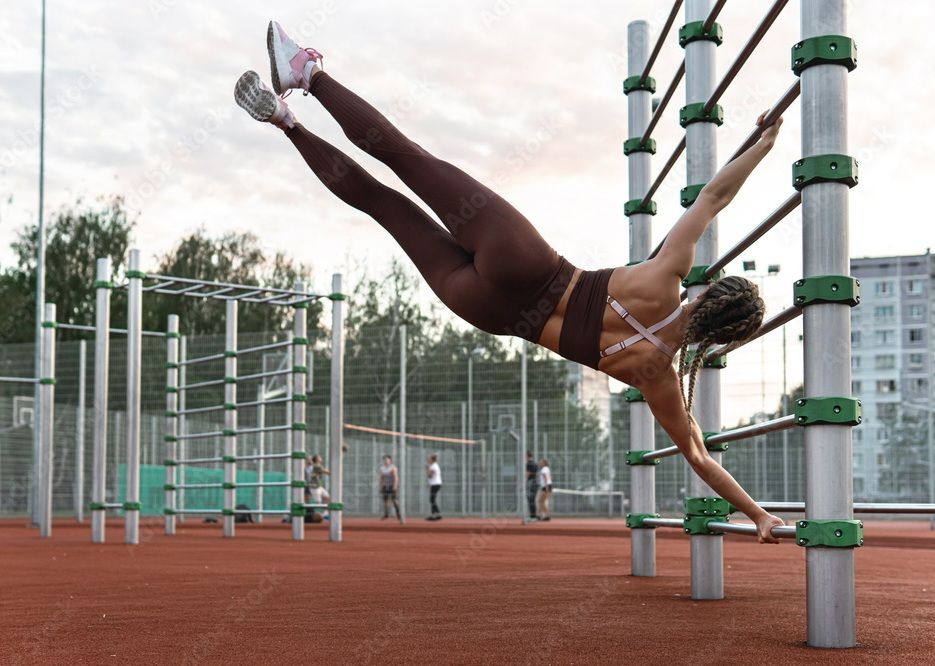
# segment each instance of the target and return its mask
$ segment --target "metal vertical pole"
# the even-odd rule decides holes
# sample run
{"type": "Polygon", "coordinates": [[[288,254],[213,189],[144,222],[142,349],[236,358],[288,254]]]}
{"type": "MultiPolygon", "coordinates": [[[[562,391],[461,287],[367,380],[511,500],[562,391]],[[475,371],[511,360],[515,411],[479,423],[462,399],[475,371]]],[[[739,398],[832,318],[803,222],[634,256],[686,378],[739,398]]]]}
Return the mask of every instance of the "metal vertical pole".
{"type": "MultiPolygon", "coordinates": [[[[45,115],[46,67],[46,1],[42,0],[41,7],[40,99],[39,120],[39,159],[38,192],[37,246],[35,300],[34,368],[35,376],[41,376],[41,347],[42,331],[41,324],[44,316],[45,290],[46,235],[44,213],[44,193],[45,115]]],[[[41,455],[40,428],[33,427],[33,465],[32,476],[33,484],[30,495],[32,502],[32,522],[37,525],[39,520],[38,506],[39,502],[41,455]]],[[[34,404],[38,407],[40,400],[41,386],[37,384],[34,390],[34,404]]]]}
{"type": "MultiPolygon", "coordinates": [[[[467,409],[467,439],[474,440],[474,431],[473,420],[474,416],[473,403],[473,348],[468,354],[468,368],[467,409]]],[[[474,485],[473,482],[469,488],[468,502],[473,510],[474,485]]],[[[473,474],[473,453],[470,448],[467,450],[469,466],[473,474]]]]}
{"type": "Polygon", "coordinates": [[[224,478],[225,486],[223,492],[224,504],[223,525],[223,537],[228,538],[235,537],[235,516],[233,512],[236,505],[236,470],[237,440],[236,431],[238,423],[236,406],[237,400],[237,387],[236,380],[238,373],[237,355],[238,343],[237,339],[238,323],[238,303],[235,299],[226,301],[224,362],[224,401],[225,405],[224,418],[224,478]]]}
{"type": "MultiPolygon", "coordinates": [[[[856,644],[854,550],[850,548],[806,548],[807,642],[812,647],[851,647],[856,644]]],[[[816,425],[805,428],[806,476],[806,517],[814,519],[852,519],[852,434],[849,425],[816,425]]],[[[845,304],[820,304],[808,306],[803,314],[804,354],[804,384],[806,396],[847,396],[851,392],[850,339],[850,310],[845,304]]],[[[803,267],[805,277],[820,275],[845,275],[849,274],[848,221],[848,186],[842,183],[827,182],[808,185],[802,189],[803,267]]],[[[823,154],[847,154],[847,68],[839,64],[820,64],[801,71],[802,157],[823,154]]],[[[846,0],[801,0],[801,35],[803,39],[823,35],[846,35],[846,0]]]]}
{"type": "MultiPolygon", "coordinates": [[[[789,413],[787,378],[787,332],[784,325],[782,329],[783,359],[783,365],[782,414],[785,415],[789,413]]],[[[788,430],[782,430],[782,437],[783,465],[783,501],[789,501],[789,470],[788,447],[788,430]]]]}
{"type": "MultiPolygon", "coordinates": [[[[330,425],[331,437],[330,451],[331,491],[333,501],[343,503],[343,436],[344,414],[344,309],[342,275],[337,273],[332,276],[332,352],[331,375],[331,421],[330,425]]],[[[342,541],[343,511],[332,512],[329,534],[330,541],[342,541]]]]}
{"type": "MultiPolygon", "coordinates": [[[[631,481],[630,513],[654,514],[656,510],[655,487],[655,467],[651,465],[634,465],[630,469],[631,481]]],[[[631,533],[631,574],[635,576],[655,576],[655,552],[656,548],[655,529],[634,529],[631,533]]],[[[630,425],[629,448],[633,450],[651,450],[655,448],[654,423],[648,404],[641,401],[629,402],[630,425]]],[[[628,76],[640,75],[645,67],[649,54],[649,27],[647,21],[633,21],[628,26],[628,76]]],[[[651,251],[652,239],[651,216],[646,214],[634,214],[629,217],[629,262],[644,261],[651,251]]],[[[633,152],[628,157],[628,199],[642,199],[649,189],[651,177],[651,155],[647,152],[633,152]]],[[[651,118],[651,92],[644,90],[634,90],[627,95],[628,117],[628,136],[641,137],[651,118]]]]}
{"type": "Polygon", "coordinates": [[[406,433],[406,402],[407,348],[407,326],[402,324],[399,328],[400,342],[400,376],[399,409],[400,473],[399,496],[400,510],[403,517],[407,517],[406,508],[407,493],[403,490],[407,481],[406,464],[407,452],[406,433]]]}
{"type": "Polygon", "coordinates": [[[106,512],[103,507],[106,497],[107,448],[109,357],[110,300],[112,287],[111,278],[111,263],[109,258],[97,258],[95,288],[96,292],[94,374],[94,385],[92,447],[91,530],[93,543],[104,543],[106,512]]]}
{"type": "MultiPolygon", "coordinates": [[[[469,444],[462,443],[460,459],[461,467],[461,478],[460,482],[461,498],[461,512],[462,516],[466,516],[466,505],[467,467],[466,461],[469,448],[469,444]]],[[[466,441],[466,405],[463,401],[460,406],[461,410],[461,439],[466,441]]]]}
{"type": "MultiPolygon", "coordinates": [[[[184,412],[186,408],[186,391],[183,387],[187,384],[187,367],[184,363],[187,359],[187,338],[180,334],[179,345],[178,399],[177,403],[180,414],[178,420],[178,434],[183,436],[187,431],[187,418],[184,412]]],[[[186,458],[186,445],[185,441],[178,441],[176,451],[179,460],[186,458]]],[[[177,509],[185,510],[185,494],[184,490],[178,493],[176,499],[177,509]]],[[[180,484],[185,484],[185,466],[180,464],[177,468],[177,478],[180,484]]],[[[176,521],[178,523],[185,523],[185,515],[178,515],[176,521]]]]}
{"type": "MultiPolygon", "coordinates": [[[[292,367],[291,403],[292,407],[291,418],[292,427],[291,436],[293,479],[305,483],[304,467],[307,455],[305,431],[306,425],[307,325],[307,302],[294,304],[293,334],[290,360],[292,367]]],[[[292,512],[292,539],[298,541],[304,539],[304,510],[292,512]]],[[[292,505],[299,507],[305,503],[305,488],[295,484],[292,488],[292,505]]],[[[293,289],[297,292],[305,292],[305,283],[296,282],[293,289]]],[[[338,461],[329,454],[329,465],[333,469],[338,461]]],[[[331,514],[331,520],[333,525],[337,512],[331,514]]],[[[334,479],[332,475],[331,484],[334,493],[334,479]]]]}
{"type": "MultiPolygon", "coordinates": [[[[691,535],[691,599],[723,599],[723,536],[691,535]]],[[[687,185],[708,183],[717,171],[716,125],[709,122],[696,122],[686,126],[687,185]]],[[[685,60],[686,104],[708,101],[715,86],[715,66],[717,45],[712,41],[698,40],[685,46],[685,60]]],[[[719,431],[721,427],[720,380],[718,370],[713,368],[701,368],[697,382],[695,416],[702,431],[719,431]]],[[[696,247],[696,264],[711,264],[716,260],[718,252],[718,224],[716,218],[710,222],[696,247]]],[[[685,22],[704,21],[712,9],[710,0],[686,0],[685,22]]],[[[713,496],[713,490],[695,474],[691,472],[689,484],[689,497],[713,496]]],[[[693,298],[705,286],[694,286],[689,289],[689,298],[693,298]]],[[[712,457],[720,462],[721,453],[712,453],[712,457]]]]}
{"type": "Polygon", "coordinates": [[[75,453],[74,508],[76,522],[82,523],[84,516],[85,453],[86,405],[87,342],[82,338],[79,342],[78,396],[75,432],[75,453]]]}
{"type": "MultiPolygon", "coordinates": [[[[266,427],[265,410],[266,391],[264,380],[257,389],[257,426],[259,430],[257,434],[257,481],[264,484],[265,468],[265,432],[262,430],[266,427]]],[[[264,506],[264,498],[265,490],[264,486],[257,486],[256,506],[258,512],[255,519],[258,523],[262,523],[264,506]]]]}
{"type": "Polygon", "coordinates": [[[127,342],[127,395],[126,402],[127,416],[125,494],[124,502],[125,544],[139,544],[140,492],[140,447],[141,425],[142,304],[142,279],[144,275],[140,269],[140,251],[136,249],[130,250],[127,275],[128,281],[127,342]]]}
{"type": "Polygon", "coordinates": [[[166,442],[166,463],[164,472],[166,488],[164,499],[165,510],[164,525],[165,534],[173,536],[176,532],[176,516],[173,512],[177,509],[177,491],[173,488],[178,484],[176,459],[178,459],[179,411],[179,398],[178,394],[179,378],[179,316],[174,314],[168,316],[167,323],[166,350],[166,418],[165,422],[166,442]]]}
{"type": "Polygon", "coordinates": [[[528,445],[527,429],[528,375],[528,344],[525,339],[521,343],[521,403],[520,438],[517,442],[516,461],[516,491],[517,513],[522,523],[526,522],[525,492],[524,469],[524,458],[528,445]]]}
{"type": "Polygon", "coordinates": [[[40,391],[39,411],[41,424],[41,439],[40,443],[41,461],[40,468],[41,472],[40,487],[41,495],[39,503],[41,510],[39,525],[40,537],[50,537],[52,533],[53,493],[53,469],[54,457],[53,446],[55,366],[55,337],[56,305],[47,302],[44,307],[44,318],[41,324],[42,329],[41,344],[42,348],[40,374],[38,383],[40,391]]]}

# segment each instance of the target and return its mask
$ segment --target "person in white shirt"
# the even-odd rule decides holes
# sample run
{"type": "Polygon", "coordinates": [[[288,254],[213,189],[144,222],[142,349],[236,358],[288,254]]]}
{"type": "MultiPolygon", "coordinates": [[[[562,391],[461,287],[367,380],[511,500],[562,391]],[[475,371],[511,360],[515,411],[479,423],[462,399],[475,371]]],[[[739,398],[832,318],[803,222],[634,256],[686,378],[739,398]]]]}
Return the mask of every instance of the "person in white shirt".
{"type": "Polygon", "coordinates": [[[433,454],[428,457],[428,462],[426,469],[430,494],[431,514],[426,520],[434,521],[441,520],[442,516],[437,501],[437,497],[442,485],[441,473],[437,455],[433,454]]]}
{"type": "Polygon", "coordinates": [[[550,520],[549,500],[552,492],[552,475],[548,460],[544,458],[540,460],[539,467],[537,474],[537,481],[539,489],[537,499],[539,520],[546,521],[550,520]]]}

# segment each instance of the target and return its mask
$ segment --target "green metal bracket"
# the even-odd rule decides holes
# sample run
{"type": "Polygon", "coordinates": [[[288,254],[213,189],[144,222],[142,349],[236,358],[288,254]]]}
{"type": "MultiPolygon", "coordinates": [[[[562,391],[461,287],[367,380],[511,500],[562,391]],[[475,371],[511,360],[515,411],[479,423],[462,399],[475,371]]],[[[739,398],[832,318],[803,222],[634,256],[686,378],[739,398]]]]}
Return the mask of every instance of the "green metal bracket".
{"type": "Polygon", "coordinates": [[[308,345],[309,342],[307,337],[295,337],[292,341],[292,345],[308,345]]]}
{"type": "Polygon", "coordinates": [[[164,491],[174,491],[178,489],[176,485],[174,484],[164,484],[163,489],[164,487],[164,491]]]}
{"type": "Polygon", "coordinates": [[[639,389],[633,387],[629,387],[623,391],[623,397],[626,402],[645,402],[644,397],[639,389]]]}
{"type": "Polygon", "coordinates": [[[680,190],[680,203],[683,208],[689,208],[696,200],[701,191],[706,185],[706,183],[698,183],[700,184],[690,185],[680,190]]]}
{"type": "Polygon", "coordinates": [[[863,535],[863,523],[858,520],[812,520],[801,520],[796,523],[796,543],[801,546],[808,547],[853,548],[862,546],[864,542],[863,535]]]}
{"type": "Polygon", "coordinates": [[[723,29],[720,23],[714,22],[706,33],[703,29],[704,25],[704,21],[694,21],[683,25],[679,30],[679,44],[683,49],[688,44],[695,41],[711,41],[720,46],[723,42],[723,29]]]}
{"type": "Polygon", "coordinates": [[[223,357],[226,358],[237,358],[238,354],[238,352],[233,350],[225,350],[223,353],[223,357]]]}
{"type": "Polygon", "coordinates": [[[234,516],[236,515],[234,510],[232,509],[226,508],[222,508],[221,511],[221,515],[226,516],[234,516]]]}
{"type": "Polygon", "coordinates": [[[304,517],[305,513],[305,508],[302,503],[292,503],[290,506],[290,515],[294,517],[304,517]]]}
{"type": "Polygon", "coordinates": [[[165,335],[167,339],[178,339],[182,336],[177,332],[167,332],[165,335]]]}
{"type": "Polygon", "coordinates": [[[292,371],[293,374],[307,374],[308,371],[306,366],[302,365],[295,365],[297,366],[293,366],[292,371]]]}
{"type": "Polygon", "coordinates": [[[234,403],[224,403],[223,408],[224,406],[224,410],[229,411],[236,411],[238,406],[234,403]]]}
{"type": "Polygon", "coordinates": [[[108,509],[105,503],[99,502],[92,502],[88,505],[91,511],[104,511],[108,509]]]}
{"type": "Polygon", "coordinates": [[[308,457],[305,451],[291,451],[291,459],[297,459],[304,460],[308,457]]]}
{"type": "Polygon", "coordinates": [[[140,511],[142,507],[141,502],[137,501],[125,501],[122,506],[123,510],[128,511],[140,511]]]}
{"type": "Polygon", "coordinates": [[[307,427],[305,423],[298,422],[296,423],[292,423],[291,426],[291,430],[296,431],[306,431],[307,427]]]}
{"type": "Polygon", "coordinates": [[[342,301],[347,300],[346,295],[341,293],[332,293],[327,296],[328,299],[332,301],[342,301]]]}
{"type": "Polygon", "coordinates": [[[643,199],[632,199],[634,200],[627,201],[624,206],[624,215],[627,217],[637,214],[657,215],[657,203],[651,199],[645,207],[641,205],[643,199]]]}
{"type": "MultiPolygon", "coordinates": [[[[711,359],[706,359],[702,361],[702,367],[706,368],[723,369],[727,367],[727,354],[721,354],[711,359]]],[[[691,364],[696,352],[695,348],[686,350],[686,359],[689,364],[691,364]]]]}
{"type": "Polygon", "coordinates": [[[793,187],[799,191],[811,184],[827,182],[843,183],[851,188],[857,185],[859,179],[857,160],[850,156],[841,154],[825,154],[802,158],[793,163],[793,187]]]}
{"type": "Polygon", "coordinates": [[[706,449],[710,452],[723,452],[728,450],[729,444],[725,442],[709,444],[707,439],[710,437],[719,434],[718,432],[703,432],[703,436],[706,449]]]}
{"type": "Polygon", "coordinates": [[[720,516],[716,517],[706,516],[686,516],[683,521],[684,532],[693,535],[720,535],[724,533],[715,531],[709,529],[708,525],[713,522],[729,522],[729,516],[720,516]]]}
{"type": "Polygon", "coordinates": [[[165,393],[168,394],[178,393],[179,389],[177,387],[171,386],[166,386],[165,389],[165,393]]]}
{"type": "Polygon", "coordinates": [[[292,304],[293,309],[308,309],[309,305],[307,301],[305,302],[304,302],[292,304]]]}
{"type": "Polygon", "coordinates": [[[163,462],[163,466],[170,467],[174,467],[178,465],[177,461],[176,461],[172,459],[164,459],[163,462]]]}
{"type": "Polygon", "coordinates": [[[92,284],[93,289],[113,289],[114,287],[113,282],[106,280],[95,280],[92,284]]]}
{"type": "Polygon", "coordinates": [[[645,525],[644,520],[651,518],[659,518],[659,514],[651,513],[643,513],[629,514],[626,514],[626,527],[633,529],[655,529],[655,526],[645,525]]]}
{"type": "Polygon", "coordinates": [[[641,143],[641,137],[635,137],[625,140],[623,146],[623,152],[626,157],[633,153],[644,152],[652,154],[656,154],[657,150],[657,144],[655,139],[649,138],[646,143],[641,143]]]}
{"type": "Polygon", "coordinates": [[[127,279],[145,279],[147,276],[144,271],[134,270],[127,270],[125,274],[127,279]]]}
{"type": "Polygon", "coordinates": [[[179,364],[174,362],[166,362],[164,365],[165,369],[169,370],[172,369],[177,369],[179,368],[179,364]]]}
{"type": "Polygon", "coordinates": [[[828,275],[824,276],[814,276],[797,280],[794,284],[794,303],[799,307],[817,303],[840,303],[854,307],[860,303],[860,297],[859,280],[850,276],[828,275]]]}
{"type": "Polygon", "coordinates": [[[164,508],[163,510],[163,514],[167,516],[172,516],[177,515],[177,511],[175,509],[169,508],[164,508]]]}
{"type": "Polygon", "coordinates": [[[290,487],[295,488],[304,488],[302,489],[308,488],[307,482],[303,480],[292,480],[290,483],[290,487]]]}
{"type": "Polygon", "coordinates": [[[722,105],[716,104],[706,113],[704,111],[705,102],[697,102],[685,106],[680,109],[679,116],[680,125],[684,128],[691,124],[698,122],[709,122],[719,126],[723,125],[724,121],[724,111],[722,105]]]}
{"type": "Polygon", "coordinates": [[[167,417],[170,418],[174,418],[179,416],[178,412],[173,410],[166,410],[164,414],[166,418],[167,417]]]}
{"type": "Polygon", "coordinates": [[[684,501],[684,509],[686,516],[709,516],[723,517],[728,516],[736,510],[728,501],[722,498],[714,496],[715,497],[702,497],[686,498],[684,501]]]}
{"type": "Polygon", "coordinates": [[[628,95],[634,91],[647,91],[651,93],[656,93],[656,80],[651,76],[647,76],[645,80],[640,84],[641,74],[628,77],[623,81],[623,94],[628,95]]]}
{"type": "Polygon", "coordinates": [[[177,436],[169,435],[164,435],[163,437],[163,441],[169,443],[178,441],[178,437],[177,436]]]}
{"type": "Polygon", "coordinates": [[[700,265],[692,267],[681,283],[683,287],[687,288],[692,286],[707,285],[721,279],[724,275],[723,271],[718,271],[715,275],[710,277],[705,274],[710,265],[700,265]]]}
{"type": "Polygon", "coordinates": [[[307,395],[301,394],[293,394],[290,399],[294,402],[307,402],[308,398],[307,395]]]}
{"type": "Polygon", "coordinates": [[[845,425],[856,426],[862,422],[862,404],[859,399],[848,397],[812,397],[797,399],[794,411],[796,423],[803,426],[822,424],[845,425]]]}
{"type": "Polygon", "coordinates": [[[222,436],[229,437],[236,437],[237,435],[237,431],[233,429],[223,429],[222,432],[222,436]]]}
{"type": "Polygon", "coordinates": [[[38,383],[41,385],[56,385],[58,381],[54,378],[47,377],[39,378],[38,383]]]}
{"type": "Polygon", "coordinates": [[[223,455],[221,458],[223,463],[235,463],[238,461],[237,460],[236,456],[223,455]]]}
{"type": "Polygon", "coordinates": [[[236,483],[232,482],[226,482],[226,481],[221,484],[222,489],[227,490],[233,490],[237,488],[237,487],[236,483]]]}
{"type": "Polygon", "coordinates": [[[629,466],[644,465],[658,465],[661,461],[660,459],[644,460],[644,455],[653,452],[650,450],[634,450],[634,451],[625,451],[625,464],[629,466]]]}
{"type": "Polygon", "coordinates": [[[41,328],[52,329],[56,329],[57,327],[57,323],[53,321],[45,321],[41,322],[41,328]]]}
{"type": "Polygon", "coordinates": [[[235,377],[229,376],[225,376],[223,379],[224,384],[236,384],[237,382],[237,378],[235,377]]]}
{"type": "Polygon", "coordinates": [[[329,511],[342,511],[344,507],[343,502],[329,502],[327,506],[329,511]]]}
{"type": "Polygon", "coordinates": [[[795,44],[791,50],[791,69],[798,76],[803,70],[815,65],[826,64],[836,64],[844,66],[851,72],[857,67],[856,50],[856,45],[851,38],[839,35],[824,35],[805,39],[795,44]]]}

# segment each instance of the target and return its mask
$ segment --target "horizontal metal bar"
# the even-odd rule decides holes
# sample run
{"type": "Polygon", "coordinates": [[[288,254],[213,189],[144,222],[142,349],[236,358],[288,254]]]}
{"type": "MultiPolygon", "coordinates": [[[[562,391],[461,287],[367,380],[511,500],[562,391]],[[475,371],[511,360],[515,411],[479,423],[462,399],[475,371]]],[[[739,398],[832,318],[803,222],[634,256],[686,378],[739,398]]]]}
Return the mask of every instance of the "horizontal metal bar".
{"type": "Polygon", "coordinates": [[[705,354],[705,360],[709,361],[739,348],[781,327],[802,315],[803,309],[796,306],[790,306],[765,322],[761,326],[751,337],[739,342],[730,343],[716,347],[705,354]]]}
{"type": "Polygon", "coordinates": [[[178,465],[185,465],[204,464],[224,462],[222,457],[207,457],[205,458],[196,458],[175,460],[178,465]]]}
{"type": "Polygon", "coordinates": [[[708,113],[722,96],[762,40],[789,0],[776,0],[742,48],[734,61],[714,90],[703,108],[704,113],[708,113]]]}
{"type": "Polygon", "coordinates": [[[250,353],[286,347],[293,345],[292,339],[283,341],[250,347],[238,350],[238,356],[250,353]]]}
{"type": "Polygon", "coordinates": [[[661,118],[668,104],[671,100],[685,72],[685,63],[683,58],[673,78],[654,112],[646,129],[641,137],[640,143],[645,145],[651,136],[653,131],[661,118]]]}
{"type": "Polygon", "coordinates": [[[800,95],[800,79],[796,78],[795,82],[789,87],[778,101],[767,113],[762,124],[756,127],[735,152],[727,162],[731,162],[745,152],[757,142],[764,130],[775,122],[788,108],[792,103],[800,95]]]}
{"type": "Polygon", "coordinates": [[[220,411],[224,409],[224,404],[220,405],[214,405],[206,407],[194,408],[190,408],[178,411],[178,415],[185,415],[198,414],[210,412],[215,411],[220,411]]]}
{"type": "Polygon", "coordinates": [[[796,418],[794,414],[784,416],[763,422],[725,431],[706,438],[706,444],[717,444],[736,441],[753,437],[773,432],[780,431],[792,428],[796,426],[796,418]]]}
{"type": "Polygon", "coordinates": [[[228,288],[232,290],[259,292],[281,296],[291,296],[301,298],[320,298],[326,296],[322,294],[311,294],[288,289],[273,287],[264,287],[256,285],[248,285],[195,279],[172,276],[166,276],[155,274],[146,275],[147,280],[163,281],[167,280],[173,283],[192,285],[196,287],[207,287],[216,289],[223,288],[228,288]]]}
{"type": "Polygon", "coordinates": [[[219,385],[221,385],[225,383],[224,379],[219,379],[215,380],[209,380],[185,385],[181,385],[177,388],[180,390],[189,390],[208,387],[219,385]]]}
{"type": "Polygon", "coordinates": [[[291,511],[289,510],[269,510],[265,509],[263,510],[241,509],[234,509],[233,513],[237,515],[253,514],[264,515],[290,515],[291,511]]]}
{"type": "Polygon", "coordinates": [[[201,432],[182,434],[177,436],[178,441],[187,440],[192,440],[212,438],[219,437],[224,435],[223,431],[210,431],[206,432],[201,432]]]}
{"type": "MultiPolygon", "coordinates": [[[[758,532],[756,526],[751,524],[741,524],[725,522],[717,522],[713,521],[707,523],[707,528],[712,531],[752,536],[758,536],[758,532]]],[[[776,526],[771,529],[772,536],[778,538],[796,538],[796,528],[793,526],[776,526]]]]}
{"type": "Polygon", "coordinates": [[[737,243],[719,259],[709,266],[705,273],[709,277],[715,275],[746,250],[793,211],[798,208],[801,203],[801,192],[794,192],[762,222],[737,243]]]}
{"type": "Polygon", "coordinates": [[[275,454],[261,454],[237,456],[237,461],[239,462],[243,461],[277,459],[287,459],[292,457],[292,453],[279,453],[275,454]]]}
{"type": "MultiPolygon", "coordinates": [[[[857,513],[894,514],[935,514],[935,504],[871,503],[853,503],[853,511],[857,513]]],[[[764,502],[759,504],[765,511],[792,512],[805,512],[805,502],[764,502]]]]}
{"type": "Polygon", "coordinates": [[[647,518],[642,521],[644,525],[651,527],[674,528],[683,529],[684,525],[681,519],[648,518],[647,518]]]}
{"type": "Polygon", "coordinates": [[[262,405],[268,405],[289,402],[291,401],[291,396],[285,396],[280,398],[273,398],[265,400],[260,400],[240,402],[236,404],[237,408],[239,409],[243,407],[252,407],[262,405]]]}
{"type": "Polygon", "coordinates": [[[190,358],[179,362],[180,365],[191,365],[213,361],[218,360],[223,360],[225,357],[223,353],[219,353],[206,356],[190,358]]]}
{"type": "Polygon", "coordinates": [[[177,484],[176,487],[177,490],[197,489],[218,489],[222,488],[222,483],[218,482],[219,483],[204,483],[182,484],[177,484]]]}
{"type": "MultiPolygon", "coordinates": [[[[708,437],[706,443],[715,444],[740,440],[771,432],[788,429],[796,425],[794,415],[790,415],[768,421],[722,432],[708,437]]],[[[648,452],[642,456],[643,460],[657,460],[678,455],[681,450],[676,446],[671,446],[648,452]]]]}
{"type": "Polygon", "coordinates": [[[264,432],[271,432],[291,430],[292,426],[288,424],[287,425],[269,426],[237,429],[237,435],[248,434],[252,434],[264,432]]]}
{"type": "Polygon", "coordinates": [[[675,0],[668,16],[658,36],[655,44],[651,52],[640,78],[639,83],[643,84],[651,72],[651,70],[660,52],[666,37],[676,18],[679,10],[682,4],[682,0],[675,0]]]}
{"type": "Polygon", "coordinates": [[[291,486],[291,482],[287,481],[278,481],[274,482],[237,482],[236,484],[237,488],[246,488],[269,487],[287,487],[291,486]]]}
{"type": "Polygon", "coordinates": [[[235,378],[238,382],[245,381],[250,381],[289,374],[293,371],[291,367],[289,368],[281,369],[245,375],[241,375],[235,378]]]}
{"type": "Polygon", "coordinates": [[[318,509],[328,509],[330,505],[319,503],[313,503],[309,504],[305,504],[301,505],[305,508],[318,509]]]}
{"type": "Polygon", "coordinates": [[[26,377],[12,377],[0,376],[0,382],[5,383],[17,383],[34,384],[38,382],[38,378],[26,377]]]}
{"type": "Polygon", "coordinates": [[[220,515],[223,511],[219,509],[174,509],[173,512],[175,514],[203,514],[220,515]]]}
{"type": "MultiPolygon", "coordinates": [[[[96,332],[96,327],[88,325],[83,325],[62,323],[58,322],[55,326],[60,329],[92,332],[96,332]]],[[[144,331],[142,331],[142,336],[159,337],[165,337],[166,333],[157,331],[144,331]]],[[[115,328],[108,328],[109,333],[122,334],[127,334],[127,329],[115,328]]]]}
{"type": "Polygon", "coordinates": [[[685,149],[686,145],[686,138],[684,134],[679,143],[674,151],[659,173],[644,197],[641,202],[640,207],[646,206],[667,176],[685,149]]]}

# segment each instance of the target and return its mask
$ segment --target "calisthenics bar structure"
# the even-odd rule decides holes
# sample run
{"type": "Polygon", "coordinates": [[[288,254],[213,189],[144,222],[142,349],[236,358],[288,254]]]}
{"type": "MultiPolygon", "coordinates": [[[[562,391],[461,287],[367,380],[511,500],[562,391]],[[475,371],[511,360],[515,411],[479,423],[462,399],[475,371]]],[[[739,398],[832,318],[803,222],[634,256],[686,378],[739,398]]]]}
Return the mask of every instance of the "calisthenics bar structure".
{"type": "MultiPolygon", "coordinates": [[[[342,451],[344,314],[341,275],[333,275],[331,294],[308,294],[300,283],[293,290],[147,274],[140,269],[140,250],[130,250],[125,282],[114,284],[109,259],[97,260],[96,305],[94,428],[94,460],[92,494],[92,542],[105,542],[105,512],[110,509],[124,510],[125,544],[139,544],[140,485],[139,468],[141,403],[141,381],[142,299],[145,292],[224,301],[226,310],[225,350],[218,358],[224,360],[224,378],[203,384],[224,386],[224,403],[203,411],[224,411],[224,427],[219,434],[224,440],[224,456],[184,459],[177,456],[177,446],[186,436],[179,433],[178,420],[182,412],[177,398],[186,387],[179,382],[182,360],[191,365],[208,359],[180,359],[179,321],[176,315],[169,316],[167,331],[166,394],[166,505],[165,528],[168,534],[174,533],[177,514],[218,514],[224,517],[224,536],[234,537],[234,519],[238,513],[256,514],[256,510],[237,510],[235,502],[237,460],[259,460],[259,455],[237,456],[237,408],[248,405],[261,407],[270,401],[237,402],[237,381],[257,381],[274,372],[237,377],[237,304],[243,302],[294,308],[295,312],[293,337],[286,344],[276,343],[240,350],[240,354],[281,347],[291,349],[289,412],[292,450],[287,455],[292,464],[292,502],[289,509],[294,539],[304,538],[304,516],[306,508],[334,510],[329,528],[330,540],[339,541],[342,536],[341,510],[343,455],[342,451]],[[304,475],[306,415],[307,303],[325,298],[332,302],[330,409],[332,414],[329,452],[333,503],[325,504],[306,504],[304,475]],[[103,463],[106,459],[110,297],[112,289],[128,290],[127,335],[127,442],[126,501],[105,503],[103,463]],[[176,491],[186,489],[175,476],[178,464],[201,464],[224,463],[224,508],[177,508],[176,491]]],[[[263,480],[243,486],[263,487],[263,480]]],[[[211,488],[219,484],[191,484],[211,488]]],[[[260,427],[246,430],[256,432],[268,429],[260,427]]],[[[188,440],[201,436],[197,433],[187,436],[188,440]]]]}
{"type": "MultiPolygon", "coordinates": [[[[806,458],[806,515],[793,526],[773,528],[774,537],[791,537],[806,550],[807,642],[812,647],[853,647],[856,643],[854,548],[862,544],[862,524],[853,519],[850,428],[861,421],[860,403],[850,396],[849,308],[859,303],[859,284],[849,276],[847,191],[857,183],[857,162],[847,155],[847,74],[857,65],[854,42],[846,36],[846,0],[800,0],[801,37],[791,50],[791,67],[797,78],[767,113],[766,127],[801,96],[802,158],[793,163],[793,192],[766,219],[723,256],[718,255],[718,221],[714,219],[696,247],[697,264],[683,282],[691,298],[720,276],[722,269],[798,207],[802,207],[804,276],[794,284],[792,306],[767,320],[757,335],[764,335],[801,315],[804,321],[805,393],[794,413],[768,422],[721,433],[720,376],[728,346],[708,350],[697,384],[695,415],[712,456],[719,461],[728,441],[792,427],[804,427],[806,458]]],[[[682,207],[690,207],[717,168],[716,128],[724,122],[719,101],[788,1],[775,1],[720,82],[715,84],[715,59],[724,31],[713,19],[724,4],[707,0],[687,0],[679,41],[686,55],[654,115],[650,113],[655,83],[649,72],[661,45],[657,43],[650,58],[648,23],[639,20],[628,26],[628,76],[623,86],[628,98],[628,139],[623,147],[629,161],[629,195],[624,211],[630,220],[630,263],[654,257],[662,244],[651,251],[651,220],[658,206],[651,199],[683,152],[687,153],[686,183],[680,194],[682,207]],[[685,134],[655,179],[650,177],[650,158],[656,147],[650,136],[684,74],[686,103],[679,115],[685,134]]],[[[662,519],[655,512],[654,466],[677,451],[673,448],[655,450],[652,415],[638,390],[631,388],[624,394],[630,405],[631,504],[627,524],[632,528],[631,555],[633,576],[655,576],[655,527],[679,527],[690,534],[692,599],[723,599],[723,533],[756,534],[755,526],[730,523],[731,507],[693,474],[683,520],[662,519]]],[[[758,140],[763,127],[755,129],[732,155],[732,160],[758,140]]],[[[658,40],[663,40],[672,22],[668,20],[658,40]]]]}

